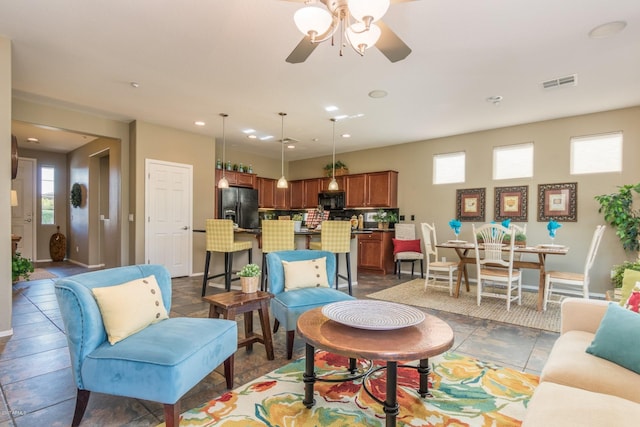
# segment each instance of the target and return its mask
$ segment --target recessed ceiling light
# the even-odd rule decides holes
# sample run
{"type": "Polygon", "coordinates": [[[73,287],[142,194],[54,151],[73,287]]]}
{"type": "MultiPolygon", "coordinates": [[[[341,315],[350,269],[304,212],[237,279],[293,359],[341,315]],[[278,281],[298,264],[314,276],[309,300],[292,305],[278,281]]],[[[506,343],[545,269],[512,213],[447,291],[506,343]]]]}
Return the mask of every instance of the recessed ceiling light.
{"type": "Polygon", "coordinates": [[[250,139],[257,139],[257,135],[253,134],[251,134],[246,136],[250,139]]]}
{"type": "Polygon", "coordinates": [[[253,129],[249,129],[251,128],[247,129],[246,129],[242,131],[243,133],[247,134],[251,134],[257,132],[253,129]]]}
{"type": "Polygon", "coordinates": [[[388,94],[389,93],[384,90],[372,90],[372,91],[368,93],[368,96],[372,98],[383,98],[387,96],[388,94]]]}
{"type": "Polygon", "coordinates": [[[603,38],[611,36],[617,34],[625,28],[627,24],[625,21],[613,21],[598,26],[589,31],[588,36],[591,38],[603,38]]]}
{"type": "Polygon", "coordinates": [[[325,111],[330,112],[337,111],[339,108],[336,106],[330,105],[332,106],[329,106],[325,107],[325,111]]]}
{"type": "Polygon", "coordinates": [[[269,135],[265,136],[258,138],[262,141],[266,141],[272,139],[273,137],[272,135],[269,135]]]}
{"type": "Polygon", "coordinates": [[[346,134],[342,134],[341,137],[344,138],[350,138],[351,136],[351,134],[345,133],[346,134]]]}
{"type": "Polygon", "coordinates": [[[486,101],[495,104],[493,105],[498,104],[503,101],[503,97],[501,96],[497,95],[495,96],[491,96],[486,98],[486,101]]]}
{"type": "Polygon", "coordinates": [[[130,83],[131,87],[135,88],[139,88],[140,84],[137,82],[133,81],[131,82],[130,83]]]}
{"type": "Polygon", "coordinates": [[[38,138],[33,137],[29,137],[28,136],[27,141],[35,143],[38,143],[39,142],[38,138]]]}
{"type": "Polygon", "coordinates": [[[206,123],[203,121],[196,121],[193,123],[197,126],[205,126],[206,123]]]}

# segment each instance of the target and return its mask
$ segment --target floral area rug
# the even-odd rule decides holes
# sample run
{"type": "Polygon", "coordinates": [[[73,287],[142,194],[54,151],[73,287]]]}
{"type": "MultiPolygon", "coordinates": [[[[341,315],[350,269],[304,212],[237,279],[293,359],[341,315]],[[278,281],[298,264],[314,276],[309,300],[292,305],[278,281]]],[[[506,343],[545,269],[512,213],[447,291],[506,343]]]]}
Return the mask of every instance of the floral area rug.
{"type": "MultiPolygon", "coordinates": [[[[520,426],[530,398],[539,380],[537,376],[498,366],[453,353],[446,353],[429,360],[432,370],[429,376],[429,388],[433,397],[421,398],[418,393],[419,377],[417,370],[409,368],[398,368],[398,401],[400,409],[397,426],[520,426]]],[[[309,410],[303,405],[304,387],[302,380],[304,357],[187,412],[182,414],[179,426],[278,426],[283,427],[326,426],[372,427],[385,425],[385,416],[381,406],[366,393],[359,380],[340,382],[316,382],[314,387],[316,404],[309,410]]],[[[340,375],[348,364],[347,358],[320,351],[315,356],[316,371],[318,375],[340,375]]],[[[369,379],[369,389],[382,400],[386,389],[386,370],[380,370],[369,379]]],[[[358,360],[359,369],[365,369],[369,362],[358,360]]],[[[373,361],[377,366],[385,363],[373,361]]],[[[417,361],[405,364],[417,365],[417,361]]]]}

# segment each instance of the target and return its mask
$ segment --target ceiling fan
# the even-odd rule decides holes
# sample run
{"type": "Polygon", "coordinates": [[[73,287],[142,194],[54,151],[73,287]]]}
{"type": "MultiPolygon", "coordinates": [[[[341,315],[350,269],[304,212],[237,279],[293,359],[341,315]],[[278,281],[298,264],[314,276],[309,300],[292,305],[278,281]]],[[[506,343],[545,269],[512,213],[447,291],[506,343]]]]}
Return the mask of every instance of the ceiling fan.
{"type": "Polygon", "coordinates": [[[343,47],[350,45],[358,54],[363,55],[366,49],[375,46],[393,63],[404,59],[411,53],[411,49],[380,19],[386,12],[391,3],[399,3],[415,0],[288,0],[307,4],[295,13],[294,18],[297,27],[305,36],[285,60],[292,64],[304,62],[321,42],[331,39],[333,45],[333,38],[338,33],[341,57],[343,54],[343,47]],[[318,3],[322,3],[324,7],[319,7],[318,3]]]}

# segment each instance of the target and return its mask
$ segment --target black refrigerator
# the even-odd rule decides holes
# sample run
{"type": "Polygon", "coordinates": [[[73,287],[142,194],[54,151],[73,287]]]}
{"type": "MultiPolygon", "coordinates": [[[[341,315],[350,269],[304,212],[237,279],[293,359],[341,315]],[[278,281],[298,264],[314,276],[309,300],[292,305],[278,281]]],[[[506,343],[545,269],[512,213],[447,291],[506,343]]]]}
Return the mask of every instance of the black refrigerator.
{"type": "Polygon", "coordinates": [[[254,229],[259,227],[258,205],[258,191],[254,189],[235,187],[228,188],[219,190],[218,205],[219,218],[230,219],[241,228],[250,229],[254,229]]]}

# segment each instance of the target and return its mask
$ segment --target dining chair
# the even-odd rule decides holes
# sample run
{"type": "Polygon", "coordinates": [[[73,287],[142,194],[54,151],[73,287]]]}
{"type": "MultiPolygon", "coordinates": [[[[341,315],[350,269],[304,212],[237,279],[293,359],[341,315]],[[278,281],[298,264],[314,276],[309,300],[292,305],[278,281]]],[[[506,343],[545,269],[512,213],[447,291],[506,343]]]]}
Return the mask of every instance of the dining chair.
{"type": "MultiPolygon", "coordinates": [[[[275,319],[273,332],[276,333],[281,324],[286,332],[287,360],[292,358],[294,340],[298,317],[303,313],[313,308],[340,301],[353,300],[352,296],[332,288],[335,277],[335,272],[337,268],[336,261],[337,256],[331,252],[319,250],[294,250],[272,252],[266,255],[269,281],[268,289],[274,296],[270,302],[271,311],[275,319]],[[285,271],[284,262],[292,263],[321,259],[325,258],[324,264],[327,284],[323,286],[298,286],[294,288],[286,279],[292,280],[307,276],[305,272],[296,269],[285,271]]],[[[317,275],[314,271],[313,276],[317,275]]]]}
{"type": "Polygon", "coordinates": [[[433,276],[433,285],[436,286],[439,278],[447,279],[449,292],[453,297],[453,273],[458,270],[458,263],[451,261],[443,261],[439,260],[438,255],[437,241],[435,224],[421,223],[421,228],[423,237],[425,252],[424,257],[426,261],[426,269],[424,290],[426,290],[429,283],[429,277],[433,276]],[[437,273],[446,273],[446,275],[440,275],[437,273]],[[433,262],[431,259],[433,256],[433,262]]]}
{"type": "Polygon", "coordinates": [[[572,296],[581,296],[585,299],[589,299],[589,273],[595,261],[597,252],[605,229],[605,225],[597,225],[593,235],[586,259],[583,272],[579,273],[554,271],[548,271],[545,275],[545,286],[543,306],[543,310],[547,310],[547,302],[558,303],[562,300],[556,300],[550,299],[551,294],[556,294],[572,296]]]}
{"type": "Polygon", "coordinates": [[[397,273],[400,280],[401,276],[401,270],[402,262],[411,262],[411,273],[412,279],[414,274],[414,266],[416,261],[420,261],[421,274],[421,278],[424,278],[424,255],[421,248],[420,239],[416,239],[416,235],[415,224],[396,223],[394,227],[395,232],[395,236],[393,240],[394,252],[394,269],[397,273]]]}
{"type": "Polygon", "coordinates": [[[515,230],[506,228],[499,224],[485,224],[477,228],[472,224],[476,260],[477,280],[477,304],[480,305],[483,296],[506,299],[507,311],[509,311],[513,300],[521,305],[521,272],[513,268],[515,237],[515,230]],[[485,288],[503,288],[505,293],[487,290],[485,288]],[[506,247],[508,253],[507,260],[503,259],[503,251],[506,247]],[[504,245],[505,236],[509,236],[509,243],[504,245]],[[512,291],[516,291],[516,296],[512,296],[512,291]]]}
{"type": "Polygon", "coordinates": [[[209,280],[221,276],[225,276],[225,290],[230,292],[231,286],[231,278],[233,263],[233,254],[237,252],[248,251],[248,263],[252,263],[252,241],[236,241],[234,237],[234,232],[233,221],[228,219],[206,219],[206,253],[203,282],[202,287],[202,296],[204,297],[206,293],[207,284],[209,280]],[[224,273],[221,273],[209,276],[209,271],[211,256],[215,252],[224,253],[224,273]]]}
{"type": "Polygon", "coordinates": [[[295,249],[295,244],[294,221],[290,220],[263,220],[261,224],[262,226],[261,238],[262,254],[262,273],[261,290],[265,292],[266,288],[268,272],[266,262],[266,255],[271,252],[293,250],[295,249]]]}
{"type": "Polygon", "coordinates": [[[338,280],[341,278],[346,280],[348,285],[348,293],[352,296],[352,287],[351,264],[350,256],[351,236],[351,225],[350,221],[340,221],[330,220],[321,222],[321,238],[320,242],[309,242],[309,249],[316,250],[320,250],[332,252],[336,255],[335,284],[336,289],[338,289],[338,280]],[[346,270],[347,276],[339,275],[339,254],[344,254],[346,263],[346,270]]]}
{"type": "Polygon", "coordinates": [[[70,370],[77,388],[75,411],[71,425],[78,426],[82,419],[92,392],[108,394],[163,403],[166,427],[177,427],[179,423],[181,397],[223,363],[227,389],[233,388],[233,357],[237,348],[237,323],[232,320],[183,317],[168,318],[171,308],[172,283],[168,270],[162,265],[146,264],[99,270],[60,279],[55,282],[55,293],[67,339],[71,365],[70,370]]]}

